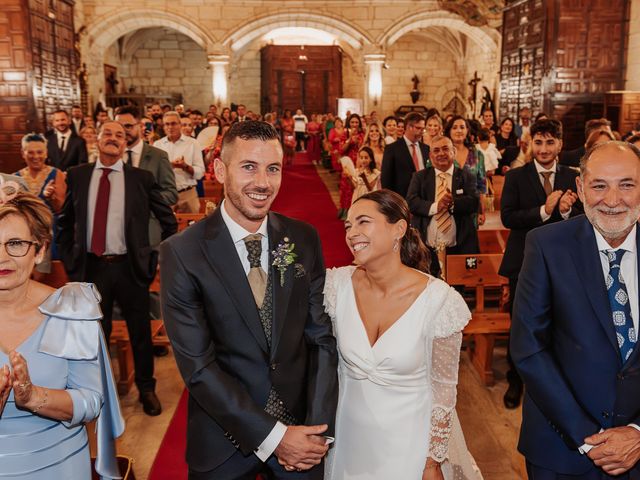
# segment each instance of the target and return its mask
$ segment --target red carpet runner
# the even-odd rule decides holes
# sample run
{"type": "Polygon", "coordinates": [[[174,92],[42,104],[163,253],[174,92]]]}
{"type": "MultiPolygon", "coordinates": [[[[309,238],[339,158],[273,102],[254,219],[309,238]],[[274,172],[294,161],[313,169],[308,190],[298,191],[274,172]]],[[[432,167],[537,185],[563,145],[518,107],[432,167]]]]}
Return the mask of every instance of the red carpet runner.
{"type": "MultiPolygon", "coordinates": [[[[321,238],[326,265],[330,267],[351,264],[352,257],[345,243],[343,223],[336,218],[336,209],[324,184],[317,174],[314,166],[309,163],[303,155],[298,153],[294,167],[284,167],[283,183],[278,196],[273,206],[273,210],[288,216],[308,222],[317,228],[321,238]]],[[[187,480],[187,468],[184,458],[186,438],[187,394],[186,390],[181,398],[161,444],[150,472],[149,480],[187,480]]]]}

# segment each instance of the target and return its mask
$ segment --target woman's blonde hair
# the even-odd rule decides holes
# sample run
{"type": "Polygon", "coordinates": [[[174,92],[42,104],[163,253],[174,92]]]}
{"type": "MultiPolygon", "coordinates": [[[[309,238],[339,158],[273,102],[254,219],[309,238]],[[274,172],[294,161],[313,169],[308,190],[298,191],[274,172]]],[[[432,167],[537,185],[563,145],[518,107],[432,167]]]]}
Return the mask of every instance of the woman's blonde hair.
{"type": "Polygon", "coordinates": [[[1,220],[11,215],[15,215],[24,219],[27,224],[31,234],[37,243],[37,248],[39,251],[42,247],[50,244],[52,240],[52,213],[48,206],[39,198],[33,194],[21,191],[14,192],[15,187],[5,184],[0,186],[5,196],[5,202],[0,204],[0,220],[1,220]]]}

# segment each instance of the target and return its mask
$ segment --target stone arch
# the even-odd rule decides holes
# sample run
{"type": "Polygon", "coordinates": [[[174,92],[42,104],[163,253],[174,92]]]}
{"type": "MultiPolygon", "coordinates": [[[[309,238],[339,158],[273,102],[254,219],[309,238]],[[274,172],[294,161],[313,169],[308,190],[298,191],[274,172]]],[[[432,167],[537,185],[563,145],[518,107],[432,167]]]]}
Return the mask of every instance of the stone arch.
{"type": "Polygon", "coordinates": [[[83,37],[84,51],[88,54],[82,58],[87,65],[89,76],[89,92],[92,105],[99,101],[104,101],[103,94],[103,62],[105,53],[110,46],[125,34],[144,28],[167,27],[183,34],[190,38],[207,52],[215,48],[216,40],[208,31],[190,19],[178,14],[154,9],[122,8],[115,12],[111,12],[95,19],[89,24],[83,37]]]}
{"type": "Polygon", "coordinates": [[[498,49],[499,33],[486,27],[475,27],[470,25],[463,19],[457,15],[442,11],[424,11],[426,12],[413,13],[402,18],[387,29],[380,35],[376,42],[386,48],[393,44],[402,36],[414,30],[437,26],[445,27],[459,32],[465,35],[478,44],[486,53],[494,52],[498,49]]]}
{"type": "Polygon", "coordinates": [[[253,19],[236,29],[221,40],[221,44],[236,52],[240,51],[264,34],[273,29],[283,27],[307,27],[314,28],[334,34],[345,44],[355,50],[360,50],[363,46],[371,43],[369,36],[361,30],[340,18],[322,14],[318,14],[304,11],[273,14],[253,19]]]}

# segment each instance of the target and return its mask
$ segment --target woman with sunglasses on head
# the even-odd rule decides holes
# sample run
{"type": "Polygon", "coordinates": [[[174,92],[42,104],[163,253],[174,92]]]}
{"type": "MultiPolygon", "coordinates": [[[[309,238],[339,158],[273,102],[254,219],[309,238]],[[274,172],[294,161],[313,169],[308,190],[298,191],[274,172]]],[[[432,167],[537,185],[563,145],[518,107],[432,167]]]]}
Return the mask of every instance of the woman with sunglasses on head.
{"type": "Polygon", "coordinates": [[[33,267],[42,261],[51,241],[51,213],[48,207],[34,195],[17,191],[18,185],[7,182],[0,186],[0,338],[0,475],[3,479],[38,480],[60,479],[85,480],[92,477],[86,423],[97,418],[98,450],[96,470],[104,478],[120,478],[114,454],[114,439],[125,430],[108,356],[100,324],[99,294],[91,284],[71,283],[57,290],[30,279],[33,267]]]}

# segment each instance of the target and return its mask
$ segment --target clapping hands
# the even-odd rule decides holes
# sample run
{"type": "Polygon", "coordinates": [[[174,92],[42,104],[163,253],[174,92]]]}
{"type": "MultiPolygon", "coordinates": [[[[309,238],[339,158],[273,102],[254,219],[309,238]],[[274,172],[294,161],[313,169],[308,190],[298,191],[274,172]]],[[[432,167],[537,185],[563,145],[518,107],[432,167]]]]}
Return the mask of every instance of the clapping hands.
{"type": "Polygon", "coordinates": [[[6,364],[0,370],[0,417],[1,417],[4,407],[8,399],[12,387],[11,376],[9,368],[6,364]]]}
{"type": "Polygon", "coordinates": [[[567,189],[559,200],[559,209],[560,213],[564,215],[568,213],[578,198],[577,194],[570,189],[567,189]]]}
{"type": "Polygon", "coordinates": [[[30,379],[27,363],[23,356],[19,353],[14,351],[9,354],[9,358],[12,369],[11,380],[14,393],[14,397],[17,407],[23,408],[31,410],[30,405],[32,402],[33,393],[35,388],[30,379]]]}

